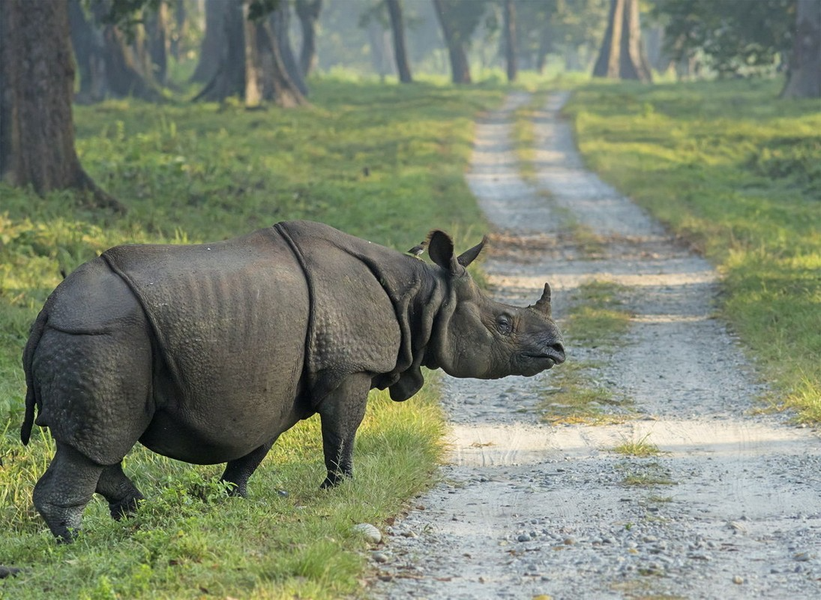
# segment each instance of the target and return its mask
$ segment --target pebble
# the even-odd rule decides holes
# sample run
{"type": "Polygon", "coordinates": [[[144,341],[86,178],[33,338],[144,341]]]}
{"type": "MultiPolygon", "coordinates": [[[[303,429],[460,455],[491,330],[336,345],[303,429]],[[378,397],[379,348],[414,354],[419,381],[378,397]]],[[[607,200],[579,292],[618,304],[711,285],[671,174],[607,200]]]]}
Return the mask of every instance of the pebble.
{"type": "Polygon", "coordinates": [[[378,528],[371,524],[367,523],[355,524],[352,529],[360,533],[368,541],[375,544],[381,543],[382,535],[378,528]]]}
{"type": "Polygon", "coordinates": [[[371,556],[374,562],[379,563],[387,563],[389,560],[389,555],[383,552],[374,552],[371,556]]]}
{"type": "Polygon", "coordinates": [[[735,576],[734,576],[732,580],[734,584],[739,584],[739,585],[744,583],[744,578],[738,575],[737,575],[735,576]]]}
{"type": "Polygon", "coordinates": [[[526,534],[522,534],[518,535],[517,540],[519,542],[524,542],[531,541],[531,537],[530,535],[525,533],[526,534]]]}

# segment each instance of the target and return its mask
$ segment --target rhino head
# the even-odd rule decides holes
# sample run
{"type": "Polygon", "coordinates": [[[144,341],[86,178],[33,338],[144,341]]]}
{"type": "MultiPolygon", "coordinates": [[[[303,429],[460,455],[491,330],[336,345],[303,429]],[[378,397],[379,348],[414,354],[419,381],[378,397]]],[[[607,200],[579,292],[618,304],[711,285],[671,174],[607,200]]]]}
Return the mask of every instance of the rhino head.
{"type": "Polygon", "coordinates": [[[542,296],[535,304],[527,307],[516,307],[494,301],[484,295],[465,269],[482,251],[486,240],[459,256],[455,256],[452,238],[438,230],[431,233],[428,248],[430,259],[444,271],[450,286],[450,298],[441,311],[432,341],[432,362],[452,376],[486,379],[495,379],[510,375],[533,376],[566,360],[560,331],[551,317],[551,293],[549,284],[545,284],[542,296]]]}

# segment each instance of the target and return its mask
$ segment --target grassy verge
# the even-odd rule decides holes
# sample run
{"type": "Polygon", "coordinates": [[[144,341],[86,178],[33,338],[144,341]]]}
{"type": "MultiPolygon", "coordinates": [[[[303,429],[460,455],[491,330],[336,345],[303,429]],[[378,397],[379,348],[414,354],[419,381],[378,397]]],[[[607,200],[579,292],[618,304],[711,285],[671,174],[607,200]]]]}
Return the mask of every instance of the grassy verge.
{"type": "Polygon", "coordinates": [[[410,497],[430,484],[440,451],[441,415],[431,390],[401,405],[375,394],[356,443],[357,478],[332,491],[317,490],[323,476],[320,433],[314,418],[285,433],[249,484],[249,500],[228,499],[214,480],[222,469],[181,464],[137,448],[126,458],[126,470],[149,498],[135,518],[113,523],[103,503],[95,500],[86,511],[84,535],[72,546],[57,546],[31,506],[31,489],[51,458],[51,443],[46,434],[37,432],[29,448],[21,447],[18,436],[24,388],[19,359],[32,319],[61,276],[108,247],[125,242],[197,242],[227,238],[289,218],[317,219],[376,242],[402,249],[415,245],[434,226],[454,232],[459,249],[477,242],[486,227],[462,176],[470,153],[475,112],[495,107],[504,92],[489,86],[466,89],[423,84],[407,87],[327,81],[314,83],[311,108],[247,112],[234,106],[176,104],[149,105],[129,100],[76,109],[78,148],[85,167],[97,181],[131,208],[122,219],[91,210],[71,193],[54,193],[43,199],[25,191],[0,186],[0,432],[0,562],[26,569],[21,576],[0,581],[0,598],[195,598],[209,595],[257,598],[334,598],[359,594],[366,544],[350,527],[363,520],[379,525],[410,497]]]}
{"type": "Polygon", "coordinates": [[[801,421],[821,423],[821,276],[821,137],[821,100],[785,101],[777,100],[779,81],[743,81],[639,86],[625,84],[585,86],[577,92],[566,111],[574,118],[579,147],[589,166],[699,248],[719,267],[724,279],[723,313],[747,344],[776,393],[775,401],[781,406],[795,408],[801,421]]]}

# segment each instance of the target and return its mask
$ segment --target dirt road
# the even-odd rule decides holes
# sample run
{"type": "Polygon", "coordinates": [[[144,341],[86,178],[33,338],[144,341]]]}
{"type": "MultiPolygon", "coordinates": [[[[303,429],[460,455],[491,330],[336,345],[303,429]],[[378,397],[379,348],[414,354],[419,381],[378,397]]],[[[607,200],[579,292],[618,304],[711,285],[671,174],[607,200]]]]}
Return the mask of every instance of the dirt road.
{"type": "Polygon", "coordinates": [[[515,304],[533,303],[546,279],[554,286],[554,311],[559,319],[578,285],[593,280],[623,284],[631,317],[630,329],[614,351],[570,346],[568,361],[596,361],[596,379],[615,393],[633,400],[637,416],[621,424],[552,426],[540,422],[539,405],[553,384],[549,372],[531,379],[513,378],[489,382],[447,379],[443,396],[452,425],[450,458],[441,484],[416,502],[416,508],[386,531],[386,542],[374,550],[374,598],[778,598],[821,598],[821,440],[815,432],[790,425],[785,417],[755,414],[755,399],[762,390],[735,339],[713,315],[717,288],[716,273],[706,261],[682,248],[656,222],[585,169],[574,147],[570,127],[557,114],[566,97],[555,94],[535,117],[537,184],[522,182],[510,141],[512,112],[529,100],[526,94],[512,94],[503,108],[479,123],[469,184],[498,233],[496,249],[485,263],[495,296],[515,304]],[[593,259],[578,250],[564,231],[569,214],[605,240],[604,253],[593,259]],[[652,458],[627,457],[612,451],[621,441],[645,439],[663,452],[652,458]]]}

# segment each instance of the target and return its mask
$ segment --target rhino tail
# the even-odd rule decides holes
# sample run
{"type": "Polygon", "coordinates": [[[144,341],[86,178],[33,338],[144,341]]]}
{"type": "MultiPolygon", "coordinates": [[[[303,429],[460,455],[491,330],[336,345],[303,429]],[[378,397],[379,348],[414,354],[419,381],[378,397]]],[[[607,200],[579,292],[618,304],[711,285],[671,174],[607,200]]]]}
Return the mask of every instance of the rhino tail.
{"type": "Polygon", "coordinates": [[[21,440],[24,445],[28,444],[30,438],[35,416],[35,406],[39,404],[34,383],[32,368],[33,356],[45,328],[48,317],[46,311],[42,310],[32,326],[29,338],[24,350],[23,357],[23,364],[25,375],[27,390],[25,402],[25,411],[23,423],[21,429],[21,440]]]}

